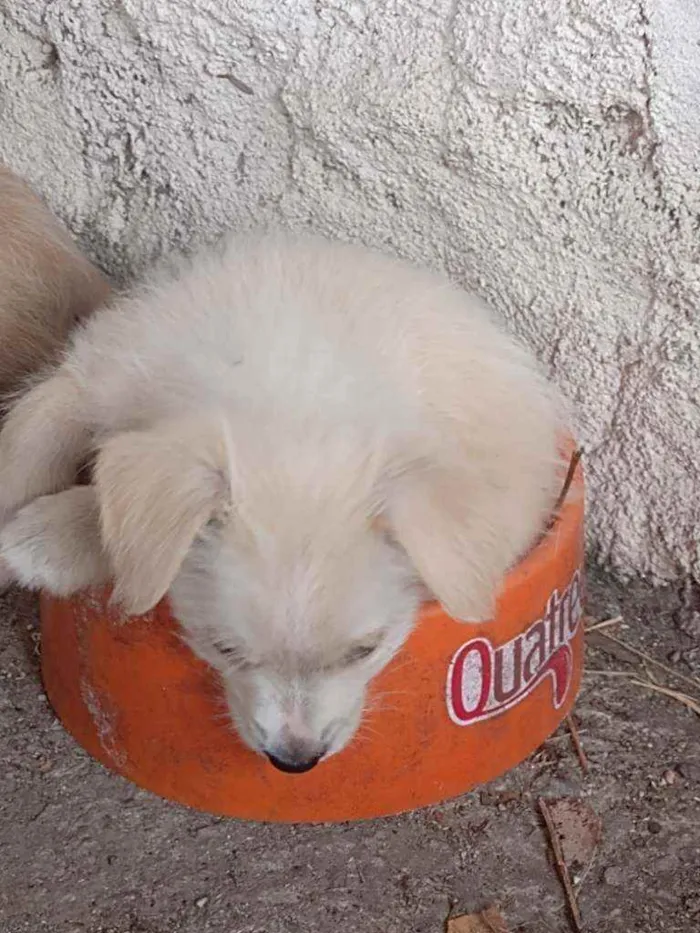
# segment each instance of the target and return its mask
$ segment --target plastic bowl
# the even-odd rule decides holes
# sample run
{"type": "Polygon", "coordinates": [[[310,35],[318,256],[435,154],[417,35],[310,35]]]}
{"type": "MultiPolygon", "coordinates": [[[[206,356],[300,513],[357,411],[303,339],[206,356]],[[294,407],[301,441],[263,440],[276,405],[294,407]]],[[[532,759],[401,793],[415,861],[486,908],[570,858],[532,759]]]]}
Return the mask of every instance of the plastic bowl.
{"type": "Polygon", "coordinates": [[[222,693],[215,673],[186,648],[165,602],[146,616],[121,624],[108,605],[108,594],[87,594],[71,601],[42,598],[42,673],[49,699],[66,729],[96,759],[140,786],[175,801],[216,814],[266,821],[305,822],[354,820],[398,813],[454,797],[507,771],[541,745],[571,709],[579,687],[583,653],[582,593],[583,577],[583,477],[579,466],[556,523],[547,535],[506,578],[494,621],[469,626],[455,621],[433,603],[423,607],[417,627],[397,659],[374,681],[373,694],[387,694],[390,700],[348,748],[304,775],[285,775],[244,747],[226,719],[222,693]]]}

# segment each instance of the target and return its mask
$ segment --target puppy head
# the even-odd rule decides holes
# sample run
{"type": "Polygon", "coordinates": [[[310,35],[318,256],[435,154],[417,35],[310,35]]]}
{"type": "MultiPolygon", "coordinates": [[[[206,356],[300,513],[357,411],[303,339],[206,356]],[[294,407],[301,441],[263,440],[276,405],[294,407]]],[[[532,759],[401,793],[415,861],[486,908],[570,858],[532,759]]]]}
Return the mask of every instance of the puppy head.
{"type": "MultiPolygon", "coordinates": [[[[411,630],[420,598],[411,566],[401,552],[366,522],[308,513],[306,526],[280,518],[272,527],[257,521],[254,526],[236,517],[209,526],[197,539],[169,593],[176,616],[183,622],[193,649],[221,672],[233,721],[244,741],[284,770],[302,771],[344,747],[355,734],[365,708],[368,683],[394,656],[411,630]],[[342,537],[336,533],[336,520],[342,529],[342,537]]],[[[278,496],[269,499],[283,509],[290,490],[278,496]]]]}
{"type": "MultiPolygon", "coordinates": [[[[398,488],[406,490],[412,467],[358,431],[289,437],[283,425],[267,432],[263,422],[246,426],[223,419],[207,418],[170,422],[148,432],[124,434],[108,442],[99,455],[95,475],[104,542],[116,575],[115,594],[131,614],[147,611],[169,590],[173,610],[194,650],[222,674],[231,716],[243,740],[283,770],[303,771],[346,746],[360,724],[370,680],[390,661],[411,631],[421,595],[415,567],[422,537],[414,528],[407,539],[411,557],[396,539],[389,503],[398,488]]],[[[437,516],[422,511],[416,517],[431,526],[425,546],[438,548],[437,516]]],[[[410,525],[411,493],[399,497],[398,528],[410,525]]]]}

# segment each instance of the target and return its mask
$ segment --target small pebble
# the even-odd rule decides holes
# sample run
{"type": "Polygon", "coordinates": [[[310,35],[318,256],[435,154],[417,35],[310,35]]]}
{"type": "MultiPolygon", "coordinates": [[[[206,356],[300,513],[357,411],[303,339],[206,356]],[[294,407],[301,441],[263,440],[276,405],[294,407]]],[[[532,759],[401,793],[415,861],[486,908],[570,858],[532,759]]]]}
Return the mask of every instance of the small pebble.
{"type": "Polygon", "coordinates": [[[675,770],[671,769],[668,769],[663,772],[661,780],[664,784],[669,785],[674,784],[678,776],[675,770]]]}
{"type": "Polygon", "coordinates": [[[662,829],[662,825],[658,821],[654,820],[649,820],[647,827],[648,831],[652,834],[656,834],[660,833],[662,829]]]}
{"type": "Polygon", "coordinates": [[[700,762],[689,761],[685,762],[681,762],[676,765],[676,772],[682,777],[691,781],[700,781],[700,762]]]}
{"type": "Polygon", "coordinates": [[[605,870],[603,877],[604,883],[614,886],[619,886],[623,883],[624,879],[623,873],[621,869],[617,867],[610,867],[605,870]]]}

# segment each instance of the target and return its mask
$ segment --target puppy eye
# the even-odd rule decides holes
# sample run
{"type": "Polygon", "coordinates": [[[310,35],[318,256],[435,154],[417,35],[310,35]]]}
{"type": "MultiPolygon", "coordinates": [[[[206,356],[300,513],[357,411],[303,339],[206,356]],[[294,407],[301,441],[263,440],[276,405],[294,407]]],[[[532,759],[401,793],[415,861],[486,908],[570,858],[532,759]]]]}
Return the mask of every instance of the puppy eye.
{"type": "Polygon", "coordinates": [[[359,645],[352,648],[343,658],[343,663],[346,667],[360,662],[369,658],[377,650],[378,646],[377,644],[373,644],[369,645],[359,645]]]}
{"type": "Polygon", "coordinates": [[[252,669],[256,666],[246,658],[241,649],[235,646],[227,645],[220,643],[214,643],[213,647],[220,655],[226,659],[229,664],[239,670],[248,670],[252,669]]]}

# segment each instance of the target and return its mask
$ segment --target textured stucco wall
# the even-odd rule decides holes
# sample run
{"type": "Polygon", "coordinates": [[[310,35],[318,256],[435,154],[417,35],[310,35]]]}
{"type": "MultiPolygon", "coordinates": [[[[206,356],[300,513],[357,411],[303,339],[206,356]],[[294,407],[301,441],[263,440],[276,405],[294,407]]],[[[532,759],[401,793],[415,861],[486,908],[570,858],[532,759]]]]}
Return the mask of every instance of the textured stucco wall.
{"type": "Polygon", "coordinates": [[[484,295],[533,346],[578,406],[582,436],[589,453],[591,528],[600,557],[622,571],[643,572],[661,581],[689,569],[700,577],[698,538],[700,437],[700,180],[700,0],[320,0],[223,2],[219,0],[6,0],[0,7],[0,157],[30,178],[109,272],[125,278],[168,249],[211,238],[224,228],[284,224],[362,240],[444,268],[457,280],[484,295]]]}

